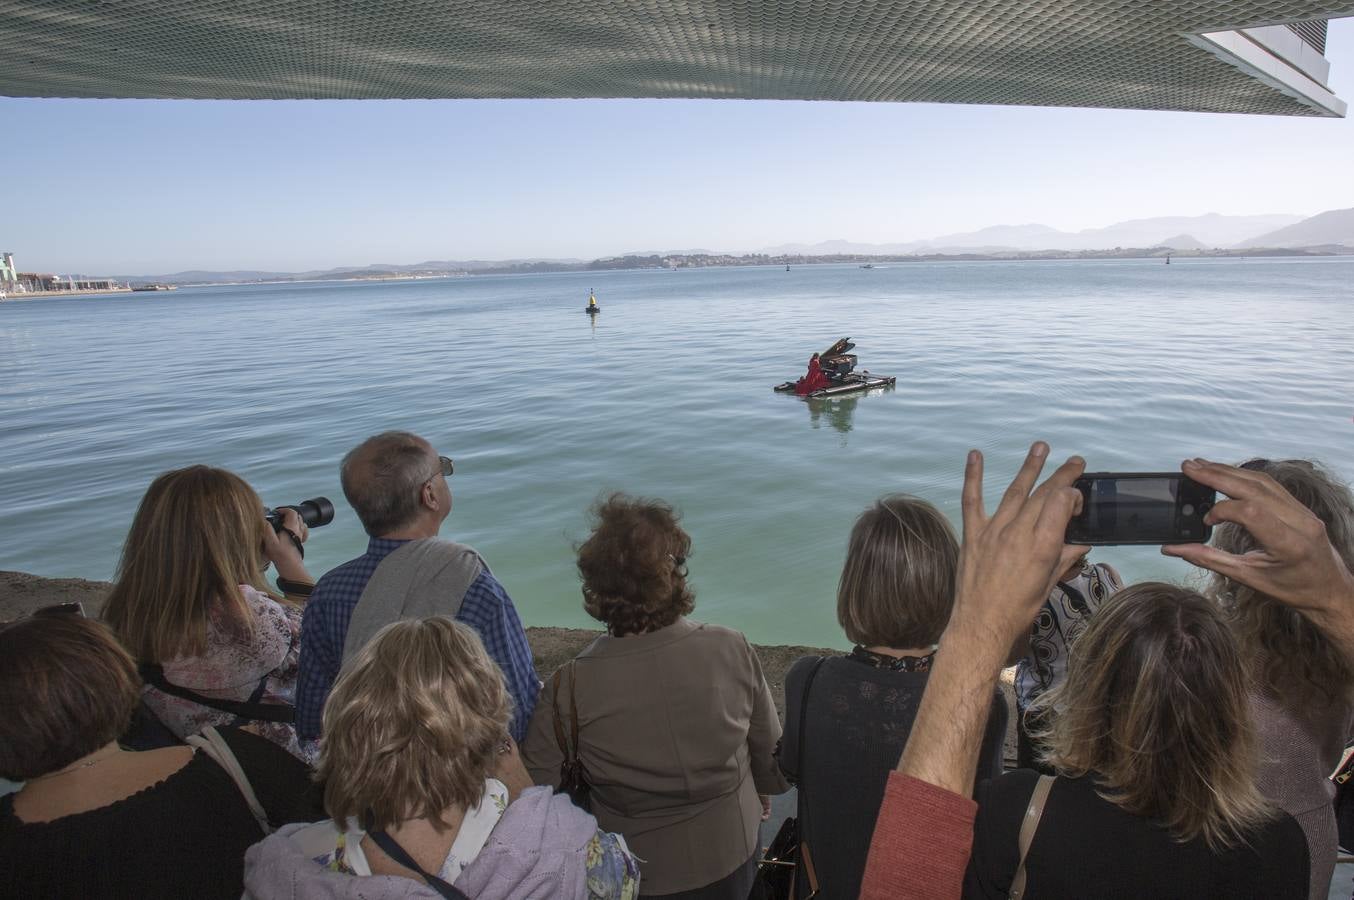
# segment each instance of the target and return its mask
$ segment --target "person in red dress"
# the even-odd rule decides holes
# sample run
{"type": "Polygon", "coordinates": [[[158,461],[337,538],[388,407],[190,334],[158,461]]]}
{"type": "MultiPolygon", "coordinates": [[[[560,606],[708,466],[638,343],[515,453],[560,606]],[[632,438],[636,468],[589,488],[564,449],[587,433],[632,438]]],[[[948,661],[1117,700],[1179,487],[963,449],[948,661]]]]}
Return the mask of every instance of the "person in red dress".
{"type": "Polygon", "coordinates": [[[810,359],[807,374],[796,382],[795,391],[797,395],[804,396],[828,386],[832,383],[828,375],[822,371],[818,353],[814,353],[810,359]]]}

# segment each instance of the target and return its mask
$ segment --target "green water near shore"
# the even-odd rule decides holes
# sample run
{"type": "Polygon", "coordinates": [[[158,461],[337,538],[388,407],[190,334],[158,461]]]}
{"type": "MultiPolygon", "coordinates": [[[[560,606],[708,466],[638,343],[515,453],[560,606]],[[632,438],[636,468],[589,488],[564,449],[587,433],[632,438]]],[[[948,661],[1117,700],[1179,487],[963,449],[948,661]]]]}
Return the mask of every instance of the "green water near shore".
{"type": "MultiPolygon", "coordinates": [[[[695,547],[690,566],[699,617],[741,628],[759,642],[842,646],[834,609],[835,586],[851,521],[878,494],[905,490],[931,499],[957,521],[963,456],[971,445],[985,450],[993,502],[1033,438],[1046,438],[1057,456],[1080,452],[1096,470],[1163,470],[1194,454],[1232,460],[1255,455],[1321,457],[1347,478],[1354,474],[1354,259],[1239,260],[990,262],[690,270],[464,278],[439,281],[240,286],[0,305],[0,568],[107,580],[139,497],[156,472],[197,461],[226,466],[244,475],[270,504],[326,493],[338,502],[339,518],[310,541],[307,558],[316,574],[362,551],[364,539],[338,488],[337,461],[360,437],[394,426],[423,433],[456,460],[455,507],[443,533],[477,546],[513,595],[528,625],[587,626],[572,566],[572,545],[586,534],[585,509],[604,490],[662,496],[683,509],[695,547]],[[899,377],[896,389],[810,402],[770,392],[771,385],[800,374],[809,352],[851,334],[863,368],[899,377]],[[594,322],[582,310],[591,288],[604,309],[594,322]]],[[[1188,568],[1141,547],[1100,550],[1132,579],[1189,577],[1188,568]]]]}

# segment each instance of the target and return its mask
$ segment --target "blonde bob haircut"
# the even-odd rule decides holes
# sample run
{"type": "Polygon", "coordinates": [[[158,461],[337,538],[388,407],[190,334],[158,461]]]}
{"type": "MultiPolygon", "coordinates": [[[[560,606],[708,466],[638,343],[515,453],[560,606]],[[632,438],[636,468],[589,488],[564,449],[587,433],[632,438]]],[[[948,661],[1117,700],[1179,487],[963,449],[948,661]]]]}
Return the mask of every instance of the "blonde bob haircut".
{"type": "Polygon", "coordinates": [[[315,778],[324,784],[324,805],[334,822],[356,817],[368,829],[386,829],[411,819],[426,819],[440,830],[448,825],[441,816],[450,808],[471,809],[480,802],[485,780],[495,768],[498,754],[507,741],[511,704],[501,673],[472,629],[445,616],[403,621],[385,626],[343,669],[324,707],[321,752],[315,778]]]}
{"type": "Polygon", "coordinates": [[[268,595],[263,579],[265,528],[262,503],[251,487],[240,477],[223,469],[197,465],[164,473],[152,482],[139,506],[124,544],[115,584],[104,607],[103,617],[134,657],[142,662],[159,663],[180,657],[201,655],[207,648],[207,624],[210,619],[245,636],[253,632],[254,622],[240,586],[249,585],[268,595]]]}
{"type": "Polygon", "coordinates": [[[919,498],[902,493],[882,497],[859,516],[852,530],[837,595],[837,617],[848,638],[859,645],[912,649],[936,643],[948,622],[952,610],[959,546],[951,525],[935,506],[919,498]]]}
{"type": "Polygon", "coordinates": [[[1216,852],[1242,843],[1246,832],[1273,814],[1255,785],[1255,743],[1249,716],[1246,672],[1234,638],[1220,610],[1201,594],[1172,585],[1147,582],[1122,589],[1101,607],[1070,651],[1066,681],[1037,700],[1031,709],[1048,713],[1048,724],[1039,735],[1048,748],[1046,759],[1062,776],[1095,776],[1101,795],[1124,810],[1162,825],[1181,843],[1201,838],[1216,852]]]}
{"type": "MultiPolygon", "coordinates": [[[[1354,666],[1344,652],[1301,612],[1261,592],[1214,572],[1210,577],[1209,591],[1225,606],[1257,685],[1287,705],[1306,708],[1346,702],[1354,685],[1354,666]]],[[[1354,571],[1354,496],[1349,487],[1319,465],[1305,460],[1254,460],[1244,463],[1241,467],[1268,474],[1324,523],[1328,539],[1347,567],[1354,571]]],[[[1224,522],[1215,529],[1212,544],[1219,549],[1240,555],[1262,548],[1242,526],[1224,522]]]]}

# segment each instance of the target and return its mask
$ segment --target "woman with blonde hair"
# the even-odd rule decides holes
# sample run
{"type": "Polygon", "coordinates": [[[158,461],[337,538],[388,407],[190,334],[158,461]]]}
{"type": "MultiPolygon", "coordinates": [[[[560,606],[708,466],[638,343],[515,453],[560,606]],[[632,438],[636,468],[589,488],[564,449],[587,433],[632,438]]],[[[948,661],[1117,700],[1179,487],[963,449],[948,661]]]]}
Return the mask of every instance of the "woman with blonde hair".
{"type": "Polygon", "coordinates": [[[181,740],[209,726],[244,723],[305,761],[313,758],[313,748],[300,745],[292,721],[302,609],[313,582],[302,561],[301,547],[308,530],[294,510],[283,510],[283,529],[277,532],[265,521],[263,505],[249,484],[227,470],[198,465],[163,473],[152,482],[140,504],[127,537],[114,586],[102,615],[139,663],[147,680],[143,698],[152,712],[181,740]],[[263,571],[271,561],[286,596],[272,594],[265,585],[263,571]]]}
{"type": "Polygon", "coordinates": [[[772,755],[780,730],[773,699],[754,650],[740,632],[689,620],[695,601],[686,580],[691,541],[669,504],[614,494],[593,509],[595,528],[577,552],[585,610],[608,629],[557,672],[536,707],[522,753],[536,783],[560,786],[565,750],[587,770],[592,808],[603,828],[623,834],[642,862],[645,896],[741,900],[747,898],[755,872],[759,826],[772,794],[787,789],[772,755]]]}
{"type": "Polygon", "coordinates": [[[973,848],[963,893],[967,897],[1226,897],[1305,898],[1308,886],[1306,840],[1292,817],[1266,804],[1255,782],[1255,742],[1249,716],[1246,673],[1237,645],[1216,605],[1195,592],[1167,584],[1141,583],[1120,591],[1106,602],[1071,649],[1066,681],[1035,702],[1049,714],[1043,740],[1056,777],[1019,769],[979,786],[973,848]],[[1021,823],[1035,822],[1028,844],[1021,823]]]}
{"type": "Polygon", "coordinates": [[[474,897],[478,900],[521,898],[628,898],[638,889],[638,867],[621,838],[599,831],[596,820],[547,788],[532,788],[507,732],[512,709],[502,674],[473,630],[448,617],[399,621],[383,628],[344,668],[325,704],[317,780],[323,782],[328,821],[285,828],[250,850],[246,859],[246,897],[264,900],[311,896],[363,898],[474,897]]]}
{"type": "MultiPolygon", "coordinates": [[[[929,678],[930,664],[952,611],[959,546],[950,523],[936,507],[924,500],[903,493],[882,497],[859,516],[851,532],[837,594],[838,620],[855,649],[847,656],[809,656],[796,661],[785,678],[786,727],[778,755],[781,771],[798,786],[799,835],[813,856],[820,899],[858,897],[868,849],[888,776],[906,743],[929,678]]],[[[993,697],[978,764],[978,779],[1000,775],[1008,711],[999,690],[993,697]]],[[[813,887],[799,866],[796,896],[807,897],[813,887]]]]}
{"type": "MultiPolygon", "coordinates": [[[[1298,610],[1239,582],[1216,573],[1211,576],[1210,589],[1227,611],[1253,680],[1251,702],[1259,739],[1261,766],[1258,785],[1267,798],[1294,816],[1307,836],[1311,861],[1311,898],[1326,897],[1336,860],[1338,838],[1329,777],[1339,763],[1347,740],[1354,735],[1354,664],[1331,638],[1298,610]]],[[[1328,540],[1346,567],[1354,569],[1354,493],[1327,470],[1310,461],[1253,459],[1240,467],[1266,474],[1323,522],[1328,540]]],[[[1243,527],[1224,522],[1215,529],[1212,546],[1233,555],[1265,551],[1243,527]]]]}

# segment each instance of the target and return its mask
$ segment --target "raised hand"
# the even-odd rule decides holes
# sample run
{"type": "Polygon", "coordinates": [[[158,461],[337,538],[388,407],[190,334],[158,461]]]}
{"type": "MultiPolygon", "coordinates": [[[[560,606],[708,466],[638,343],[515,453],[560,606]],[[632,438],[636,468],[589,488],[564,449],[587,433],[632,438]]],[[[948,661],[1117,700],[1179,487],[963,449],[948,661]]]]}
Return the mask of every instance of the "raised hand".
{"type": "Polygon", "coordinates": [[[1162,546],[1162,554],[1181,558],[1252,588],[1300,610],[1354,656],[1354,577],[1328,538],[1324,523],[1266,473],[1198,459],[1184,461],[1182,471],[1189,477],[1221,492],[1229,498],[1218,502],[1204,518],[1209,525],[1227,521],[1245,528],[1260,546],[1246,554],[1233,554],[1201,543],[1162,546]]]}
{"type": "Polygon", "coordinates": [[[983,499],[983,456],[978,450],[969,451],[963,491],[963,539],[951,627],[972,627],[990,633],[990,638],[1005,648],[1029,625],[1060,575],[1086,548],[1063,545],[1067,524],[1081,504],[1080,494],[1072,485],[1086,467],[1081,457],[1070,457],[1044,484],[1034,487],[1049,454],[1048,444],[1036,441],[993,515],[986,515],[983,499]]]}

